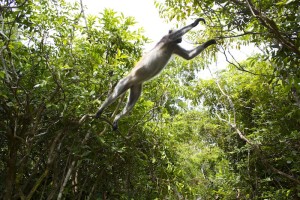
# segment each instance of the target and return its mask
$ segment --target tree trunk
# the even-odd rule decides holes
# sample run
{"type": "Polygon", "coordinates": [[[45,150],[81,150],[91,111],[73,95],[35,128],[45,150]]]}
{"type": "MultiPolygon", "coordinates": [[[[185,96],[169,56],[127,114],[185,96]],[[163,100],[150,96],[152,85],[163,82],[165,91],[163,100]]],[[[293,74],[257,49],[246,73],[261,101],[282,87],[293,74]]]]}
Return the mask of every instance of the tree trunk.
{"type": "Polygon", "coordinates": [[[16,173],[16,165],[17,157],[18,143],[16,138],[14,138],[13,134],[10,134],[10,136],[8,139],[8,150],[9,152],[7,162],[7,170],[5,183],[6,183],[5,187],[4,196],[4,200],[8,200],[12,199],[12,195],[14,190],[16,173]]]}

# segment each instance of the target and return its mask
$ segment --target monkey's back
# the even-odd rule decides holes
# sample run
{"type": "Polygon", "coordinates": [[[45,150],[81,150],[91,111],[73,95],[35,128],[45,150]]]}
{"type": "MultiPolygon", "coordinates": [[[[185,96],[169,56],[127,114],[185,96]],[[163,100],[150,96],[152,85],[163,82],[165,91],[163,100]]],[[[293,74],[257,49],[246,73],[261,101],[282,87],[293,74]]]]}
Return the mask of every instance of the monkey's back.
{"type": "Polygon", "coordinates": [[[168,50],[169,49],[162,46],[157,45],[156,47],[152,49],[149,53],[142,57],[142,58],[133,69],[131,73],[132,76],[137,77],[138,77],[140,82],[146,81],[153,78],[154,77],[159,74],[166,65],[170,59],[172,55],[172,51],[168,50]]]}

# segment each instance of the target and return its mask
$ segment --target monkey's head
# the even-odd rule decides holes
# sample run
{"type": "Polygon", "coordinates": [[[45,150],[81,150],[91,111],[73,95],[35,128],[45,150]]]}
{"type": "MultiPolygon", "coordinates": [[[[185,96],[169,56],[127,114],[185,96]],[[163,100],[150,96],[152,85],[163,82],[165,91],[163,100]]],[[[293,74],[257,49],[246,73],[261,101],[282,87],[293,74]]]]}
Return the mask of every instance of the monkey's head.
{"type": "MultiPolygon", "coordinates": [[[[172,42],[177,43],[181,43],[182,41],[182,37],[181,36],[179,37],[174,37],[176,38],[172,39],[172,42]]],[[[169,30],[169,35],[176,32],[177,31],[171,30],[169,30]]]]}

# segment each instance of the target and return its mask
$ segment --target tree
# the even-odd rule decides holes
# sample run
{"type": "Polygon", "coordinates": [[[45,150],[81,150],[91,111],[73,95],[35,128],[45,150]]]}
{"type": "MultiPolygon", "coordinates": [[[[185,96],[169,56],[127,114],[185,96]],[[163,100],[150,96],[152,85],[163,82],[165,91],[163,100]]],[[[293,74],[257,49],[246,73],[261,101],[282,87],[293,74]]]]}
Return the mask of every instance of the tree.
{"type": "MultiPolygon", "coordinates": [[[[296,24],[300,21],[294,13],[296,1],[285,1],[273,3],[268,1],[256,2],[224,1],[220,2],[202,1],[166,1],[170,7],[160,7],[166,16],[176,16],[180,20],[192,14],[206,16],[209,26],[203,33],[207,37],[219,37],[219,46],[205,51],[202,57],[189,62],[175,58],[159,77],[145,85],[142,96],[130,115],[121,119],[119,132],[113,132],[108,122],[125,103],[122,97],[103,112],[104,120],[85,119],[81,122],[82,117],[94,113],[118,80],[128,72],[141,55],[142,46],[147,40],[142,34],[142,30],[134,27],[134,19],[105,9],[100,16],[86,16],[82,3],[69,4],[64,1],[9,0],[0,5],[0,47],[0,158],[0,180],[1,198],[6,199],[155,199],[235,199],[287,199],[299,199],[299,134],[298,65],[299,59],[296,47],[299,43],[296,24]],[[199,71],[208,66],[219,50],[225,52],[231,65],[213,80],[199,80],[199,71]],[[251,41],[262,49],[261,53],[237,64],[229,59],[230,46],[248,45],[251,41]]],[[[192,33],[190,37],[201,42],[197,33],[192,33]]]]}
{"type": "MultiPolygon", "coordinates": [[[[121,176],[126,176],[131,171],[115,166],[122,166],[122,160],[120,154],[124,153],[124,141],[121,136],[109,134],[101,137],[105,131],[104,122],[97,122],[81,125],[78,122],[81,116],[95,110],[100,103],[95,98],[104,99],[110,84],[115,82],[130,68],[141,53],[141,46],[146,39],[141,34],[140,30],[128,30],[135,23],[133,18],[127,18],[110,10],[103,11],[102,18],[90,16],[85,21],[82,9],[76,2],[73,6],[62,1],[6,1],[1,7],[2,24],[1,29],[1,84],[0,94],[1,100],[1,181],[1,191],[4,199],[20,198],[27,199],[42,197],[57,198],[67,197],[80,199],[82,197],[105,196],[108,190],[115,187],[121,176]],[[97,181],[104,178],[116,180],[110,184],[97,181]]],[[[116,193],[120,193],[124,189],[121,187],[116,193]]],[[[129,184],[127,178],[125,182],[129,184]]]]}
{"type": "Polygon", "coordinates": [[[219,120],[219,124],[226,130],[223,136],[228,141],[221,140],[218,146],[225,151],[232,166],[234,166],[235,172],[239,174],[241,179],[240,187],[240,196],[242,196],[253,199],[264,197],[277,199],[290,198],[294,199],[299,197],[299,160],[296,152],[299,150],[298,139],[299,141],[299,109],[293,102],[293,98],[287,94],[290,92],[276,82],[270,83],[270,78],[272,71],[272,67],[264,61],[260,60],[256,57],[244,62],[243,65],[256,74],[265,74],[260,76],[237,71],[231,66],[232,70],[222,72],[216,81],[202,81],[198,83],[198,93],[203,94],[197,98],[203,100],[204,105],[208,107],[212,116],[219,120]],[[255,59],[255,67],[250,65],[255,59]]]}
{"type": "Polygon", "coordinates": [[[163,129],[168,126],[168,116],[174,117],[186,104],[179,99],[182,95],[181,85],[187,85],[189,81],[182,81],[181,76],[190,79],[194,76],[186,71],[197,67],[176,61],[182,71],[180,76],[175,62],[160,78],[144,86],[144,94],[131,115],[121,120],[119,132],[113,132],[107,123],[120,107],[124,106],[123,98],[105,110],[104,116],[106,120],[95,120],[87,118],[84,122],[80,121],[81,117],[95,112],[117,81],[127,73],[141,55],[141,47],[147,40],[139,29],[134,28],[134,19],[126,17],[111,10],[104,10],[100,17],[94,16],[86,16],[81,3],[69,4],[62,0],[56,1],[15,1],[11,0],[1,4],[1,33],[0,76],[2,84],[0,86],[0,144],[0,179],[5,181],[0,182],[1,198],[6,199],[112,199],[145,199],[185,197],[193,198],[195,193],[191,192],[191,187],[181,171],[181,159],[172,145],[176,143],[163,129]]]}
{"type": "MultiPolygon", "coordinates": [[[[185,97],[194,100],[194,105],[210,111],[212,117],[219,120],[217,124],[213,119],[212,123],[222,127],[225,132],[222,138],[217,137],[218,146],[223,150],[235,172],[241,179],[237,186],[239,197],[254,199],[267,198],[282,199],[289,198],[294,199],[299,198],[299,170],[296,166],[300,162],[297,155],[299,132],[299,72],[298,68],[300,59],[299,48],[299,30],[298,1],[254,1],[250,0],[242,1],[184,1],[168,0],[164,3],[156,3],[162,15],[170,20],[175,18],[179,21],[188,17],[199,16],[204,17],[208,21],[207,30],[198,33],[218,40],[218,51],[225,55],[231,69],[222,73],[216,80],[201,81],[195,80],[190,89],[191,92],[197,83],[198,90],[190,93],[185,97]],[[230,51],[231,48],[238,48],[242,45],[246,46],[252,43],[260,50],[259,54],[252,56],[244,62],[238,63],[230,51]]],[[[209,55],[216,56],[212,50],[209,55]]]]}
{"type": "MultiPolygon", "coordinates": [[[[242,1],[238,0],[230,1],[215,1],[209,0],[201,1],[194,1],[188,0],[184,1],[167,0],[164,4],[156,3],[163,16],[171,20],[176,17],[177,20],[181,20],[191,16],[200,16],[206,18],[208,25],[207,29],[199,34],[219,39],[218,43],[222,53],[226,53],[229,61],[230,54],[229,47],[237,47],[251,43],[258,47],[263,53],[259,55],[271,63],[273,70],[273,78],[283,81],[284,86],[287,87],[297,103],[299,108],[299,92],[300,90],[298,82],[299,72],[298,68],[300,59],[299,19],[298,12],[298,2],[294,0],[270,1],[256,1],[250,0],[242,1]]],[[[246,70],[242,65],[234,64],[240,70],[246,70]]]]}

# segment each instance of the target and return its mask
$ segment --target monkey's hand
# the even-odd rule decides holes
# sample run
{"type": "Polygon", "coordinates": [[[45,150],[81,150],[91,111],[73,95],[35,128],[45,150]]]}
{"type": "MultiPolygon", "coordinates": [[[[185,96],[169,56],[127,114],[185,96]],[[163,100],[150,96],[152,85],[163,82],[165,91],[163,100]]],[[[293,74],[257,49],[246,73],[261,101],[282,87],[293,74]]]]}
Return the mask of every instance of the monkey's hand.
{"type": "Polygon", "coordinates": [[[205,22],[203,23],[206,24],[206,22],[204,18],[199,18],[197,19],[192,23],[193,27],[196,27],[199,23],[201,21],[205,22]]]}
{"type": "Polygon", "coordinates": [[[216,40],[214,39],[212,39],[206,42],[210,45],[217,44],[216,40]]]}

